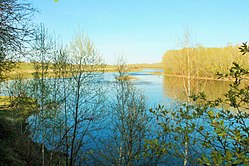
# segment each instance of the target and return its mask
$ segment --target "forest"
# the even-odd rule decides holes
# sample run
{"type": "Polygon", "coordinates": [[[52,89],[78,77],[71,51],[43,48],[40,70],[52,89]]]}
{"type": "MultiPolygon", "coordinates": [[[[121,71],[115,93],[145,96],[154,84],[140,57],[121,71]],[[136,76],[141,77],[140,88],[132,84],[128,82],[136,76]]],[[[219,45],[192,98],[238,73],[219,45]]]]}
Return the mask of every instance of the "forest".
{"type": "Polygon", "coordinates": [[[191,77],[217,78],[217,73],[225,73],[231,68],[233,61],[238,63],[246,68],[249,68],[249,61],[247,56],[242,56],[238,45],[234,46],[230,45],[223,48],[206,48],[202,46],[191,47],[187,47],[177,50],[172,50],[168,51],[164,54],[162,64],[163,62],[165,74],[169,74],[183,76],[187,76],[189,71],[191,77]]]}
{"type": "MultiPolygon", "coordinates": [[[[70,42],[66,44],[59,41],[54,33],[50,33],[43,23],[34,26],[32,19],[37,10],[30,3],[16,0],[0,0],[0,127],[0,165],[21,165],[58,165],[62,166],[85,165],[113,165],[117,166],[152,165],[249,165],[249,159],[249,60],[249,45],[243,40],[240,45],[217,48],[208,48],[201,46],[190,47],[188,36],[183,41],[180,49],[168,51],[163,55],[162,63],[150,64],[127,64],[123,57],[119,57],[115,65],[107,65],[95,46],[88,36],[80,30],[75,33],[70,42]],[[149,105],[148,97],[136,86],[135,73],[140,71],[144,68],[164,69],[163,73],[153,78],[160,78],[167,75],[184,77],[183,82],[184,86],[178,88],[177,83],[172,85],[185,92],[183,97],[179,92],[179,101],[169,107],[161,103],[154,106],[149,105]],[[193,79],[217,79],[221,81],[228,81],[228,86],[222,98],[216,97],[211,98],[203,91],[193,91],[193,79]]],[[[167,87],[169,80],[166,76],[164,81],[167,87]]],[[[156,74],[151,73],[139,74],[143,76],[156,74]]],[[[142,84],[147,85],[148,81],[142,84]]]]}

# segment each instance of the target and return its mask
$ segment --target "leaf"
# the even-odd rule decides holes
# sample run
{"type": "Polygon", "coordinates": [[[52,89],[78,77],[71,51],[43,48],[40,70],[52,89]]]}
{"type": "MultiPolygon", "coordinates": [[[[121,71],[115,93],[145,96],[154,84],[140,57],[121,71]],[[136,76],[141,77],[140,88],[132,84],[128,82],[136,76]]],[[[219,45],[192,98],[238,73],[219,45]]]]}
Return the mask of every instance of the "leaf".
{"type": "Polygon", "coordinates": [[[242,159],[238,159],[234,161],[233,164],[237,165],[238,164],[242,164],[243,162],[243,160],[242,159]]]}
{"type": "Polygon", "coordinates": [[[232,155],[230,151],[227,151],[226,154],[226,158],[229,162],[232,158],[232,155]]]}
{"type": "Polygon", "coordinates": [[[208,113],[208,114],[212,119],[214,117],[214,113],[211,109],[208,113]]]}
{"type": "Polygon", "coordinates": [[[200,126],[199,130],[202,131],[204,130],[204,127],[202,126],[200,126]]]}
{"type": "Polygon", "coordinates": [[[60,0],[54,0],[54,2],[58,2],[60,0]]]}
{"type": "Polygon", "coordinates": [[[211,165],[209,159],[207,158],[203,155],[202,157],[203,163],[204,164],[210,166],[211,165]]]}
{"type": "Polygon", "coordinates": [[[239,47],[240,51],[241,53],[242,51],[242,55],[246,54],[246,52],[249,52],[249,47],[247,46],[247,42],[244,43],[243,42],[241,47],[239,47]]]}

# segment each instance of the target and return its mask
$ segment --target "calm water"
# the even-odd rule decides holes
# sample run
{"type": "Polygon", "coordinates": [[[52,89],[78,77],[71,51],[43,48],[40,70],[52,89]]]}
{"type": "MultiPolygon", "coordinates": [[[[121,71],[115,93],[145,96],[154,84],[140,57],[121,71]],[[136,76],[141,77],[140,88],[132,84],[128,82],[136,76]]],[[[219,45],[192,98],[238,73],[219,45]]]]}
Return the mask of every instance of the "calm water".
{"type": "MultiPolygon", "coordinates": [[[[187,81],[186,79],[177,77],[171,77],[162,75],[158,75],[150,74],[152,72],[156,72],[161,70],[151,70],[147,69],[149,70],[144,70],[141,72],[131,72],[130,75],[135,77],[138,78],[132,81],[135,86],[139,89],[143,91],[146,96],[148,97],[149,105],[151,106],[159,104],[171,104],[176,102],[177,101],[186,101],[187,99],[186,91],[187,81]]],[[[206,93],[208,97],[213,99],[215,98],[222,97],[227,90],[228,90],[228,86],[229,82],[220,81],[212,80],[200,80],[192,79],[190,80],[191,88],[191,94],[193,93],[204,92],[206,93]]]]}
{"type": "MultiPolygon", "coordinates": [[[[163,75],[155,75],[150,72],[158,72],[158,70],[147,69],[142,71],[136,72],[131,72],[128,74],[136,78],[132,80],[132,84],[145,95],[147,103],[147,108],[153,108],[160,104],[166,105],[167,108],[170,108],[174,106],[180,101],[186,101],[187,97],[186,92],[187,80],[183,78],[172,77],[168,77],[163,75]]],[[[191,93],[195,93],[203,91],[211,98],[222,97],[228,88],[228,82],[217,81],[203,80],[194,80],[194,79],[190,81],[191,87],[191,93]]],[[[107,128],[111,128],[110,112],[108,112],[108,108],[101,107],[97,109],[104,109],[103,114],[105,114],[104,118],[93,125],[97,126],[98,130],[91,133],[91,137],[86,137],[87,141],[88,139],[89,144],[84,145],[85,149],[97,148],[95,140],[106,139],[112,133],[107,128]],[[94,141],[91,141],[94,136],[94,141]]],[[[115,78],[115,73],[104,73],[102,84],[104,81],[104,87],[106,90],[106,100],[112,100],[114,90],[115,78]]],[[[33,116],[29,118],[30,126],[35,130],[39,129],[34,133],[33,137],[36,142],[41,142],[42,138],[42,130],[45,128],[39,128],[39,116],[33,116]]],[[[57,120],[55,122],[54,118],[49,118],[45,121],[47,128],[46,134],[51,136],[56,128],[48,128],[57,122],[59,126],[63,126],[63,112],[61,115],[60,113],[55,115],[57,120]]],[[[68,118],[68,125],[72,124],[69,119],[73,119],[73,113],[69,113],[68,118]]],[[[4,88],[5,85],[2,85],[3,89],[2,95],[8,95],[7,88],[4,88]]],[[[54,145],[49,141],[46,144],[47,148],[53,148],[54,145]]],[[[80,127],[80,131],[84,131],[86,124],[82,123],[80,127]]],[[[59,132],[57,132],[58,136],[52,136],[55,141],[59,136],[59,132]]],[[[8,87],[14,82],[10,81],[8,87]]],[[[53,79],[48,79],[48,81],[53,81],[53,79]]],[[[175,163],[183,161],[175,161],[175,163]]],[[[71,96],[72,99],[75,96],[71,96]]],[[[108,104],[108,102],[104,104],[108,104]]],[[[70,112],[70,110],[67,111],[70,112]]]]}
{"type": "MultiPolygon", "coordinates": [[[[150,74],[153,72],[162,72],[162,70],[145,69],[145,70],[137,72],[131,72],[128,74],[136,78],[132,80],[132,84],[138,89],[142,91],[147,98],[149,106],[153,107],[159,104],[171,104],[177,101],[184,101],[188,98],[185,91],[187,84],[187,80],[183,78],[165,76],[161,75],[150,74]]],[[[210,80],[199,80],[191,79],[191,93],[205,92],[209,98],[215,98],[222,97],[228,89],[229,82],[210,80]]],[[[8,88],[13,86],[14,81],[9,81],[6,83],[1,83],[0,95],[4,95],[6,96],[11,94],[15,95],[16,92],[12,92],[11,90],[8,90],[8,88]]],[[[109,72],[104,74],[104,78],[106,87],[111,88],[114,81],[114,77],[115,73],[109,72]]]]}

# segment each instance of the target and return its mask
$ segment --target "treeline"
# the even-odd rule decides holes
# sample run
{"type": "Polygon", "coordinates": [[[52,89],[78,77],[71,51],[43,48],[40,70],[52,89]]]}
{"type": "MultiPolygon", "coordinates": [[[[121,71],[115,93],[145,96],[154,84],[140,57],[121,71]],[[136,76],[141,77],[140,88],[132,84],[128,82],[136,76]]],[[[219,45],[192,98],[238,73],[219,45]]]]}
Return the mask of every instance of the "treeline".
{"type": "Polygon", "coordinates": [[[145,63],[140,63],[138,64],[129,64],[130,67],[134,67],[140,69],[147,68],[150,69],[148,68],[157,69],[163,69],[163,64],[161,63],[149,63],[151,64],[145,63]]]}
{"type": "Polygon", "coordinates": [[[249,61],[247,56],[242,56],[238,48],[240,46],[234,46],[230,45],[222,48],[207,48],[202,46],[190,47],[186,47],[179,50],[172,50],[168,51],[164,54],[162,62],[164,66],[165,73],[168,74],[187,76],[196,77],[201,77],[216,78],[217,72],[226,73],[231,66],[233,62],[239,63],[247,69],[249,65],[249,61]]]}

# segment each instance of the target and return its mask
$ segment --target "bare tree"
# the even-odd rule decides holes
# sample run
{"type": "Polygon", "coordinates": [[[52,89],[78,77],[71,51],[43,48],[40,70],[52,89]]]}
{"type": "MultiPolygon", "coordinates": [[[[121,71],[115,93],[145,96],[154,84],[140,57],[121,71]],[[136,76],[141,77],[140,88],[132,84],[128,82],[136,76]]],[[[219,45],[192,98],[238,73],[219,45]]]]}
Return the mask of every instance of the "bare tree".
{"type": "MultiPolygon", "coordinates": [[[[187,98],[187,105],[190,101],[191,89],[191,77],[192,63],[191,59],[193,55],[192,51],[194,50],[190,48],[190,33],[189,29],[187,29],[184,34],[183,40],[181,41],[181,45],[183,48],[183,52],[182,52],[185,57],[186,55],[187,60],[187,64],[186,66],[187,68],[185,72],[183,68],[182,75],[187,74],[187,87],[186,85],[184,77],[183,80],[185,91],[187,98]]],[[[188,140],[187,141],[188,136],[185,132],[184,134],[184,153],[183,151],[184,156],[184,160],[183,165],[186,166],[188,161],[188,149],[189,145],[188,140]]],[[[188,124],[187,122],[186,124],[188,124]]]]}
{"type": "Polygon", "coordinates": [[[91,41],[81,33],[75,34],[75,36],[70,45],[70,63],[72,66],[70,70],[72,79],[71,84],[70,90],[72,95],[68,99],[68,106],[70,110],[70,115],[72,127],[71,131],[68,135],[70,138],[70,150],[69,154],[70,166],[77,162],[84,162],[86,157],[87,149],[83,147],[88,143],[87,140],[92,131],[99,127],[94,123],[101,119],[101,113],[104,99],[103,92],[103,88],[101,84],[103,73],[103,67],[102,60],[91,41]],[[81,158],[77,154],[82,153],[81,158]]]}
{"type": "Polygon", "coordinates": [[[148,136],[149,126],[149,118],[146,105],[146,100],[144,95],[131,84],[133,83],[129,80],[128,73],[128,68],[122,59],[118,61],[117,73],[115,76],[115,83],[113,89],[113,100],[110,101],[111,116],[109,116],[111,122],[110,129],[109,135],[104,142],[104,147],[105,151],[100,154],[100,156],[104,156],[100,162],[105,165],[139,165],[146,164],[148,161],[143,157],[144,147],[144,139],[148,136]]]}
{"type": "MultiPolygon", "coordinates": [[[[66,48],[61,45],[59,48],[54,51],[54,55],[52,58],[53,81],[53,102],[56,102],[56,106],[55,104],[53,108],[57,112],[56,117],[51,120],[55,122],[56,129],[57,130],[52,132],[53,136],[57,137],[57,139],[59,134],[59,140],[52,141],[54,142],[53,149],[54,151],[58,151],[58,150],[65,153],[66,157],[65,158],[65,162],[67,166],[68,164],[68,153],[69,149],[68,138],[68,123],[67,116],[68,118],[67,105],[67,99],[70,94],[70,91],[69,93],[71,79],[69,78],[68,77],[68,73],[71,65],[69,64],[68,63],[68,56],[67,58],[68,53],[66,48]]],[[[61,157],[59,153],[59,166],[61,163],[61,157]]],[[[51,162],[53,159],[53,155],[51,155],[51,162]]]]}
{"type": "Polygon", "coordinates": [[[34,30],[32,25],[31,24],[31,18],[35,11],[31,4],[18,1],[19,0],[1,0],[0,3],[0,81],[4,78],[3,76],[3,72],[6,71],[10,71],[14,66],[14,59],[18,58],[19,55],[23,53],[23,52],[27,46],[28,42],[32,39],[34,30]]]}
{"type": "Polygon", "coordinates": [[[35,70],[33,84],[33,97],[38,100],[37,101],[38,105],[40,106],[40,110],[38,115],[37,118],[38,122],[36,123],[37,129],[35,129],[35,132],[42,133],[41,135],[41,139],[43,160],[43,166],[45,163],[45,147],[46,133],[47,129],[45,121],[46,119],[47,113],[49,113],[48,107],[45,106],[50,102],[49,100],[50,88],[48,84],[46,79],[48,76],[49,62],[50,64],[51,55],[53,47],[51,37],[45,28],[43,24],[42,24],[36,29],[35,38],[35,42],[32,49],[34,55],[32,61],[33,61],[35,70]]]}

